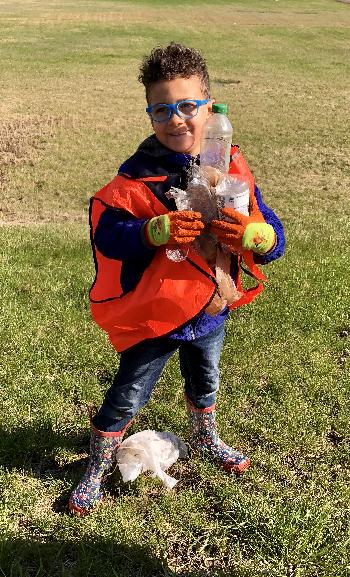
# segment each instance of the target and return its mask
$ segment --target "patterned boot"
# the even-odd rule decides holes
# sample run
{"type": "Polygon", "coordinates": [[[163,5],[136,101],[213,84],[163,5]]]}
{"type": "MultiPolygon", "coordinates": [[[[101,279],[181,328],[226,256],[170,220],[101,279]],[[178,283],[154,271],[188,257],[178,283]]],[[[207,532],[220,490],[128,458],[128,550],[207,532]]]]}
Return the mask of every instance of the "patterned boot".
{"type": "Polygon", "coordinates": [[[217,463],[227,472],[233,472],[237,474],[243,473],[250,465],[250,459],[238,450],[230,447],[220,440],[217,431],[215,417],[215,405],[208,408],[202,409],[195,408],[191,402],[187,398],[187,404],[190,422],[192,429],[192,434],[191,447],[196,451],[202,451],[212,456],[217,463]]]}
{"type": "Polygon", "coordinates": [[[102,488],[104,480],[104,476],[114,463],[117,451],[122,441],[126,426],[121,432],[101,432],[92,425],[90,445],[90,458],[87,470],[84,475],[79,484],[70,496],[69,505],[69,509],[71,513],[82,516],[88,514],[103,498],[102,488]]]}

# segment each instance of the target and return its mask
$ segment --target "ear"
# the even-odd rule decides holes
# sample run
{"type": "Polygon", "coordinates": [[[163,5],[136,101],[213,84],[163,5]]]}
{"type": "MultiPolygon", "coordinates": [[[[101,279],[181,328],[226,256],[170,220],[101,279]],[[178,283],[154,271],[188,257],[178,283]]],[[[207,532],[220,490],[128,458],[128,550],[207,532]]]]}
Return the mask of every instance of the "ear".
{"type": "Polygon", "coordinates": [[[207,106],[208,114],[208,115],[212,115],[213,111],[212,113],[212,106],[215,102],[217,100],[213,99],[210,99],[210,100],[207,106]]]}

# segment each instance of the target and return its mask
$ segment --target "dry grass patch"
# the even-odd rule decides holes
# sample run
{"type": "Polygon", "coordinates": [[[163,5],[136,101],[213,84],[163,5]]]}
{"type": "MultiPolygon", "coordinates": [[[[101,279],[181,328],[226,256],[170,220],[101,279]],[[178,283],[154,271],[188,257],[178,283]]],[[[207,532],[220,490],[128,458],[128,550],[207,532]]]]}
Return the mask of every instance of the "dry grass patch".
{"type": "Polygon", "coordinates": [[[22,115],[18,114],[8,116],[0,125],[0,220],[3,224],[3,219],[7,213],[11,212],[10,221],[14,224],[19,224],[21,220],[26,222],[32,220],[36,221],[37,217],[33,215],[27,214],[27,206],[24,207],[24,219],[17,219],[17,203],[23,203],[26,190],[18,194],[16,200],[7,194],[11,182],[13,170],[26,166],[32,166],[36,163],[43,153],[50,139],[52,140],[61,121],[59,117],[48,115],[22,115]]]}
{"type": "MultiPolygon", "coordinates": [[[[27,163],[33,163],[38,156],[38,152],[44,148],[49,138],[54,136],[55,130],[60,121],[59,119],[52,116],[18,115],[13,115],[5,120],[0,126],[0,174],[5,175],[5,167],[27,163]]],[[[0,187],[1,185],[1,175],[0,177],[0,187]]]]}
{"type": "MultiPolygon", "coordinates": [[[[11,15],[6,16],[2,19],[10,21],[15,17],[18,24],[30,22],[31,25],[38,25],[43,23],[47,26],[55,26],[69,22],[81,25],[86,23],[120,25],[157,25],[157,28],[168,28],[170,23],[184,30],[202,31],[207,30],[209,22],[211,32],[215,29],[229,29],[231,25],[244,26],[278,26],[303,28],[328,27],[348,27],[350,23],[350,15],[339,7],[337,13],[331,5],[328,11],[322,3],[314,4],[307,4],[302,8],[298,6],[280,8],[277,3],[273,8],[247,6],[242,2],[226,3],[220,2],[224,8],[220,10],[213,10],[213,4],[195,5],[191,6],[187,4],[185,8],[186,18],[182,9],[177,5],[172,6],[168,3],[165,8],[161,6],[155,6],[139,3],[84,2],[84,6],[75,5],[70,2],[52,2],[44,7],[40,2],[22,2],[11,8],[11,15]],[[225,12],[225,17],[222,16],[222,10],[225,12]]],[[[6,3],[0,2],[0,12],[8,11],[6,3]]]]}

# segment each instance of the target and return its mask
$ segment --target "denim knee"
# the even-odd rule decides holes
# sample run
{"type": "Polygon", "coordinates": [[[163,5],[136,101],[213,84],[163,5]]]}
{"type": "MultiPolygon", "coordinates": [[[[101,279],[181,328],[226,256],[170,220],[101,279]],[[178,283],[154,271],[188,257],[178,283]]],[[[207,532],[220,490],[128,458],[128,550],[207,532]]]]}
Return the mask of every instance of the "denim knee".
{"type": "Polygon", "coordinates": [[[215,404],[217,392],[219,388],[219,383],[220,375],[219,366],[224,336],[224,326],[222,324],[212,332],[180,347],[180,365],[182,374],[185,380],[185,393],[196,408],[207,408],[215,404]]]}
{"type": "Polygon", "coordinates": [[[112,385],[108,390],[102,405],[94,421],[95,426],[105,431],[119,431],[131,420],[135,417],[141,408],[146,405],[167,361],[179,346],[176,342],[169,339],[164,338],[151,341],[146,341],[121,354],[119,368],[112,385]]]}

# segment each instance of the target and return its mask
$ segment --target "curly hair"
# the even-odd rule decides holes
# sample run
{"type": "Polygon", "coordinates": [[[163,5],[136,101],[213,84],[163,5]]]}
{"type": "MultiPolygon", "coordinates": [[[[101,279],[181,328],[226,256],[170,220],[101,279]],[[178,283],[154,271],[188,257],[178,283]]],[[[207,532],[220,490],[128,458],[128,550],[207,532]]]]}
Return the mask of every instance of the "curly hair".
{"type": "Polygon", "coordinates": [[[145,87],[146,91],[146,97],[148,98],[149,89],[152,84],[158,81],[165,80],[171,80],[178,77],[187,78],[196,75],[200,78],[204,96],[209,99],[210,93],[210,87],[209,78],[206,61],[198,50],[190,48],[178,43],[172,42],[167,47],[157,47],[153,49],[149,56],[145,56],[142,62],[138,79],[145,87]]]}

